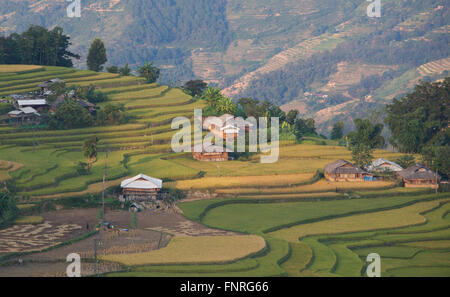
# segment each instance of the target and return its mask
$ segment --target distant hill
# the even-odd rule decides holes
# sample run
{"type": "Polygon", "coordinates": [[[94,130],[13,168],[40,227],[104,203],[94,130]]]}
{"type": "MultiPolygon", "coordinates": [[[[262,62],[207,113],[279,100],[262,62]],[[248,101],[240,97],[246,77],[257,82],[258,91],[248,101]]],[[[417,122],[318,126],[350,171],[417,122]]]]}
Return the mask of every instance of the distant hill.
{"type": "Polygon", "coordinates": [[[450,18],[448,0],[382,0],[382,18],[370,18],[366,15],[367,1],[359,0],[214,0],[82,0],[82,19],[68,18],[65,11],[68,2],[60,0],[39,1],[35,0],[3,0],[0,9],[0,31],[4,34],[25,31],[30,23],[48,27],[61,26],[71,36],[73,43],[72,51],[83,56],[76,66],[83,68],[89,44],[96,36],[105,40],[110,64],[122,65],[129,62],[132,67],[152,59],[162,70],[161,83],[180,83],[193,78],[200,78],[224,88],[224,93],[235,98],[247,96],[284,105],[284,109],[298,108],[302,115],[314,117],[321,131],[327,133],[334,122],[344,119],[349,130],[352,116],[367,116],[369,109],[380,109],[395,96],[399,96],[410,90],[419,79],[436,80],[448,75],[450,54],[449,40],[450,18]]]}

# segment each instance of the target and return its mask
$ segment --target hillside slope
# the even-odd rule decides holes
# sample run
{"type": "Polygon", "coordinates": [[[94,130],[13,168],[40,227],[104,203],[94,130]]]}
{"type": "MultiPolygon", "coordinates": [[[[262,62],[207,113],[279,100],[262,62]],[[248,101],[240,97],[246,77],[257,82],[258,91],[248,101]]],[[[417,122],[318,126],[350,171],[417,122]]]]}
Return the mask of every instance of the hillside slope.
{"type": "Polygon", "coordinates": [[[161,83],[183,82],[193,78],[200,78],[224,88],[224,93],[235,98],[246,96],[285,105],[285,109],[298,108],[303,115],[317,118],[320,130],[325,133],[334,121],[352,116],[365,116],[360,112],[372,108],[380,108],[391,99],[406,92],[420,79],[436,80],[445,76],[448,70],[450,14],[447,0],[415,0],[382,1],[382,18],[374,19],[366,15],[367,2],[358,0],[339,1],[335,0],[220,0],[216,1],[200,0],[82,0],[82,19],[66,17],[67,2],[60,0],[26,0],[22,1],[4,0],[0,9],[0,32],[5,35],[26,30],[30,23],[49,27],[60,26],[72,37],[72,50],[83,57],[74,64],[83,69],[90,41],[99,36],[105,41],[109,58],[108,64],[129,64],[133,67],[151,59],[162,69],[161,83]],[[305,92],[329,96],[326,100],[304,96],[305,92]]]}

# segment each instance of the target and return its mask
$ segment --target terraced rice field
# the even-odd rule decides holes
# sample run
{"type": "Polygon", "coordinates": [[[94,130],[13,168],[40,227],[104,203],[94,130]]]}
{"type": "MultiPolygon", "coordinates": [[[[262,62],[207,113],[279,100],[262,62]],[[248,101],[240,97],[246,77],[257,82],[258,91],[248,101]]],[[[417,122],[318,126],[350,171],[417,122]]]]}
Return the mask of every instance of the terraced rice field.
{"type": "Polygon", "coordinates": [[[418,68],[419,73],[423,76],[427,76],[436,74],[440,74],[445,71],[450,71],[450,57],[448,58],[447,58],[431,62],[428,63],[423,65],[418,68]]]}
{"type": "MultiPolygon", "coordinates": [[[[393,182],[353,183],[332,183],[319,179],[315,172],[333,160],[352,158],[346,148],[332,145],[297,144],[287,141],[281,144],[279,162],[272,164],[261,164],[257,154],[248,160],[237,160],[221,163],[197,162],[187,153],[176,154],[171,152],[170,139],[175,132],[169,127],[172,119],[179,116],[193,117],[193,109],[205,107],[203,102],[194,100],[179,90],[155,84],[145,85],[141,79],[55,67],[43,67],[32,69],[17,69],[0,74],[0,95],[33,91],[41,81],[49,78],[62,77],[70,84],[94,84],[109,94],[113,103],[121,102],[135,118],[133,122],[121,125],[59,131],[43,130],[33,131],[0,125],[0,178],[13,178],[20,196],[30,197],[30,201],[66,197],[79,197],[100,192],[106,153],[108,148],[108,187],[117,186],[122,179],[141,173],[165,179],[165,186],[187,190],[191,196],[184,202],[178,204],[185,217],[217,230],[216,239],[229,234],[220,245],[224,248],[230,239],[236,237],[238,249],[228,247],[227,252],[210,246],[211,253],[205,251],[205,245],[214,244],[214,240],[203,241],[206,236],[194,236],[174,241],[165,248],[147,253],[136,253],[131,256],[111,255],[110,261],[117,261],[128,267],[126,271],[107,275],[116,276],[365,276],[367,253],[380,253],[382,261],[382,276],[449,276],[450,258],[450,193],[435,194],[427,189],[401,189],[393,182]],[[98,158],[89,175],[78,175],[77,170],[78,162],[85,161],[81,151],[83,140],[95,134],[100,138],[98,158]],[[183,255],[188,244],[190,254],[189,261],[179,257],[180,245],[183,255]],[[197,191],[205,196],[196,200],[197,191]],[[252,243],[238,241],[251,238],[252,243]],[[249,236],[234,236],[238,232],[249,236]]],[[[26,251],[41,249],[63,240],[70,233],[80,232],[80,225],[58,226],[24,217],[24,223],[36,223],[15,226],[2,230],[2,248],[13,252],[26,245],[26,251]]],[[[395,159],[400,154],[381,150],[375,152],[374,156],[395,159]]],[[[183,236],[189,226],[184,225],[175,230],[159,230],[183,236]]]]}

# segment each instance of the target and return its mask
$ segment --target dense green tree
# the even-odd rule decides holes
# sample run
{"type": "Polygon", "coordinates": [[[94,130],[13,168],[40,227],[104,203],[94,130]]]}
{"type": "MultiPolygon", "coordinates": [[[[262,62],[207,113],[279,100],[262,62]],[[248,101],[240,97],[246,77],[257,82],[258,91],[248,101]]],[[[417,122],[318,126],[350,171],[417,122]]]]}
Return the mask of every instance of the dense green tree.
{"type": "Polygon", "coordinates": [[[395,160],[395,163],[399,164],[401,167],[406,168],[407,168],[415,164],[415,157],[412,155],[403,155],[395,160]]]}
{"type": "Polygon", "coordinates": [[[222,96],[218,101],[216,105],[216,113],[219,114],[223,114],[227,113],[229,114],[233,114],[236,112],[237,108],[237,104],[234,103],[231,98],[222,96]]]}
{"type": "Polygon", "coordinates": [[[83,153],[83,155],[87,158],[88,162],[87,171],[89,173],[92,167],[92,165],[95,161],[97,157],[97,145],[99,140],[96,136],[92,136],[84,140],[82,149],[83,153]]]}
{"type": "Polygon", "coordinates": [[[211,87],[209,87],[202,93],[201,98],[201,99],[205,100],[209,107],[215,108],[219,101],[220,100],[221,100],[223,96],[220,89],[215,88],[211,87]]]}
{"type": "Polygon", "coordinates": [[[420,153],[425,146],[434,145],[449,145],[449,127],[450,113],[449,109],[450,101],[450,77],[447,77],[443,82],[433,83],[426,82],[416,86],[414,91],[399,100],[394,99],[392,103],[386,107],[387,115],[384,122],[389,126],[392,134],[391,143],[401,151],[409,153],[420,153]]]}
{"type": "Polygon", "coordinates": [[[336,122],[333,126],[331,134],[331,139],[333,140],[337,140],[342,139],[344,130],[344,122],[342,121],[336,122]]]}
{"type": "Polygon", "coordinates": [[[75,91],[75,97],[78,98],[83,99],[90,102],[94,104],[104,102],[109,100],[109,99],[108,95],[104,93],[99,90],[97,90],[95,85],[91,85],[87,86],[73,86],[69,89],[71,89],[75,91]]]}
{"type": "Polygon", "coordinates": [[[119,68],[119,75],[122,76],[129,76],[131,74],[131,70],[128,65],[128,63],[123,67],[119,68]]]}
{"type": "Polygon", "coordinates": [[[258,100],[251,98],[240,98],[238,101],[238,105],[239,105],[243,112],[245,117],[256,117],[254,118],[263,117],[266,113],[266,112],[263,107],[258,100]]]}
{"type": "Polygon", "coordinates": [[[139,68],[138,68],[137,72],[138,72],[140,77],[144,77],[145,78],[147,83],[155,83],[158,79],[160,75],[160,69],[155,66],[153,66],[153,62],[150,63],[146,62],[145,65],[139,68]]]}
{"type": "Polygon", "coordinates": [[[16,205],[16,202],[14,198],[11,194],[6,192],[0,191],[0,227],[4,226],[10,222],[16,217],[18,213],[18,209],[16,205]]]}
{"type": "Polygon", "coordinates": [[[0,37],[0,64],[21,64],[44,65],[69,67],[73,67],[72,58],[79,59],[80,56],[69,51],[68,49],[71,44],[69,36],[63,34],[63,28],[56,27],[49,31],[43,27],[31,25],[26,31],[21,34],[14,33],[7,37],[0,37]]]}
{"type": "Polygon", "coordinates": [[[130,116],[126,111],[124,104],[119,104],[115,105],[111,104],[106,104],[105,106],[100,109],[97,113],[97,119],[99,123],[99,124],[103,125],[104,124],[123,124],[128,122],[130,118],[130,116]]]}
{"type": "Polygon", "coordinates": [[[119,72],[119,68],[117,66],[113,65],[110,66],[106,68],[107,72],[111,73],[116,74],[119,72]]]}
{"type": "Polygon", "coordinates": [[[106,49],[104,44],[102,40],[98,38],[96,38],[92,43],[90,47],[88,52],[87,63],[88,69],[94,71],[98,72],[102,70],[104,65],[107,61],[106,49]]]}
{"type": "Polygon", "coordinates": [[[296,120],[299,113],[299,111],[297,110],[290,110],[287,114],[286,118],[286,122],[290,125],[294,125],[296,120]]]}
{"type": "Polygon", "coordinates": [[[438,171],[444,178],[448,178],[450,175],[450,145],[438,146],[434,145],[430,145],[423,148],[421,153],[422,159],[426,165],[430,168],[434,170],[438,170],[438,171]]]}
{"type": "Polygon", "coordinates": [[[74,100],[67,98],[54,114],[49,115],[49,126],[53,129],[69,129],[87,127],[92,126],[94,122],[94,119],[90,113],[84,108],[74,100]]]}
{"type": "Polygon", "coordinates": [[[371,164],[373,159],[373,155],[372,154],[373,150],[369,145],[363,144],[355,144],[350,147],[353,161],[356,165],[362,168],[366,168],[371,164]]]}
{"type": "Polygon", "coordinates": [[[295,134],[297,140],[301,140],[306,136],[315,136],[317,135],[315,126],[315,122],[313,118],[305,119],[300,118],[295,121],[294,130],[294,136],[295,134]]]}
{"type": "Polygon", "coordinates": [[[379,148],[385,145],[385,139],[381,135],[383,128],[383,124],[373,124],[367,119],[355,119],[354,123],[356,127],[356,130],[351,132],[347,135],[349,142],[349,149],[351,150],[354,163],[359,166],[365,168],[371,163],[373,158],[372,153],[375,148],[379,148]]]}
{"type": "Polygon", "coordinates": [[[189,80],[183,87],[183,88],[186,92],[192,96],[200,96],[207,87],[207,83],[206,83],[202,80],[189,80]]]}

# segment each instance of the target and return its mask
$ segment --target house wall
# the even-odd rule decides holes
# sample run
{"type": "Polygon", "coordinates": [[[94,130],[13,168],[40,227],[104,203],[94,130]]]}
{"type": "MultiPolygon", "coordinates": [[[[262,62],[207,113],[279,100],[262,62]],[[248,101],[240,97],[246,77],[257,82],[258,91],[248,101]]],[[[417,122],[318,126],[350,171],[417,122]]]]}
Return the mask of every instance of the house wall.
{"type": "Polygon", "coordinates": [[[217,162],[224,161],[228,161],[228,152],[218,153],[200,153],[196,152],[194,153],[193,154],[193,158],[200,161],[208,161],[217,162]]]}
{"type": "Polygon", "coordinates": [[[335,182],[344,182],[342,181],[357,182],[364,181],[364,177],[366,176],[370,176],[372,175],[356,174],[329,174],[325,173],[324,175],[327,180],[335,182]]]}
{"type": "Polygon", "coordinates": [[[130,201],[135,201],[139,202],[152,200],[156,200],[160,197],[159,196],[160,189],[140,189],[126,188],[128,189],[123,189],[122,195],[119,196],[119,200],[123,202],[130,201]]]}
{"type": "Polygon", "coordinates": [[[404,186],[410,188],[434,188],[432,189],[439,187],[439,185],[433,180],[405,180],[404,178],[404,186]]]}

